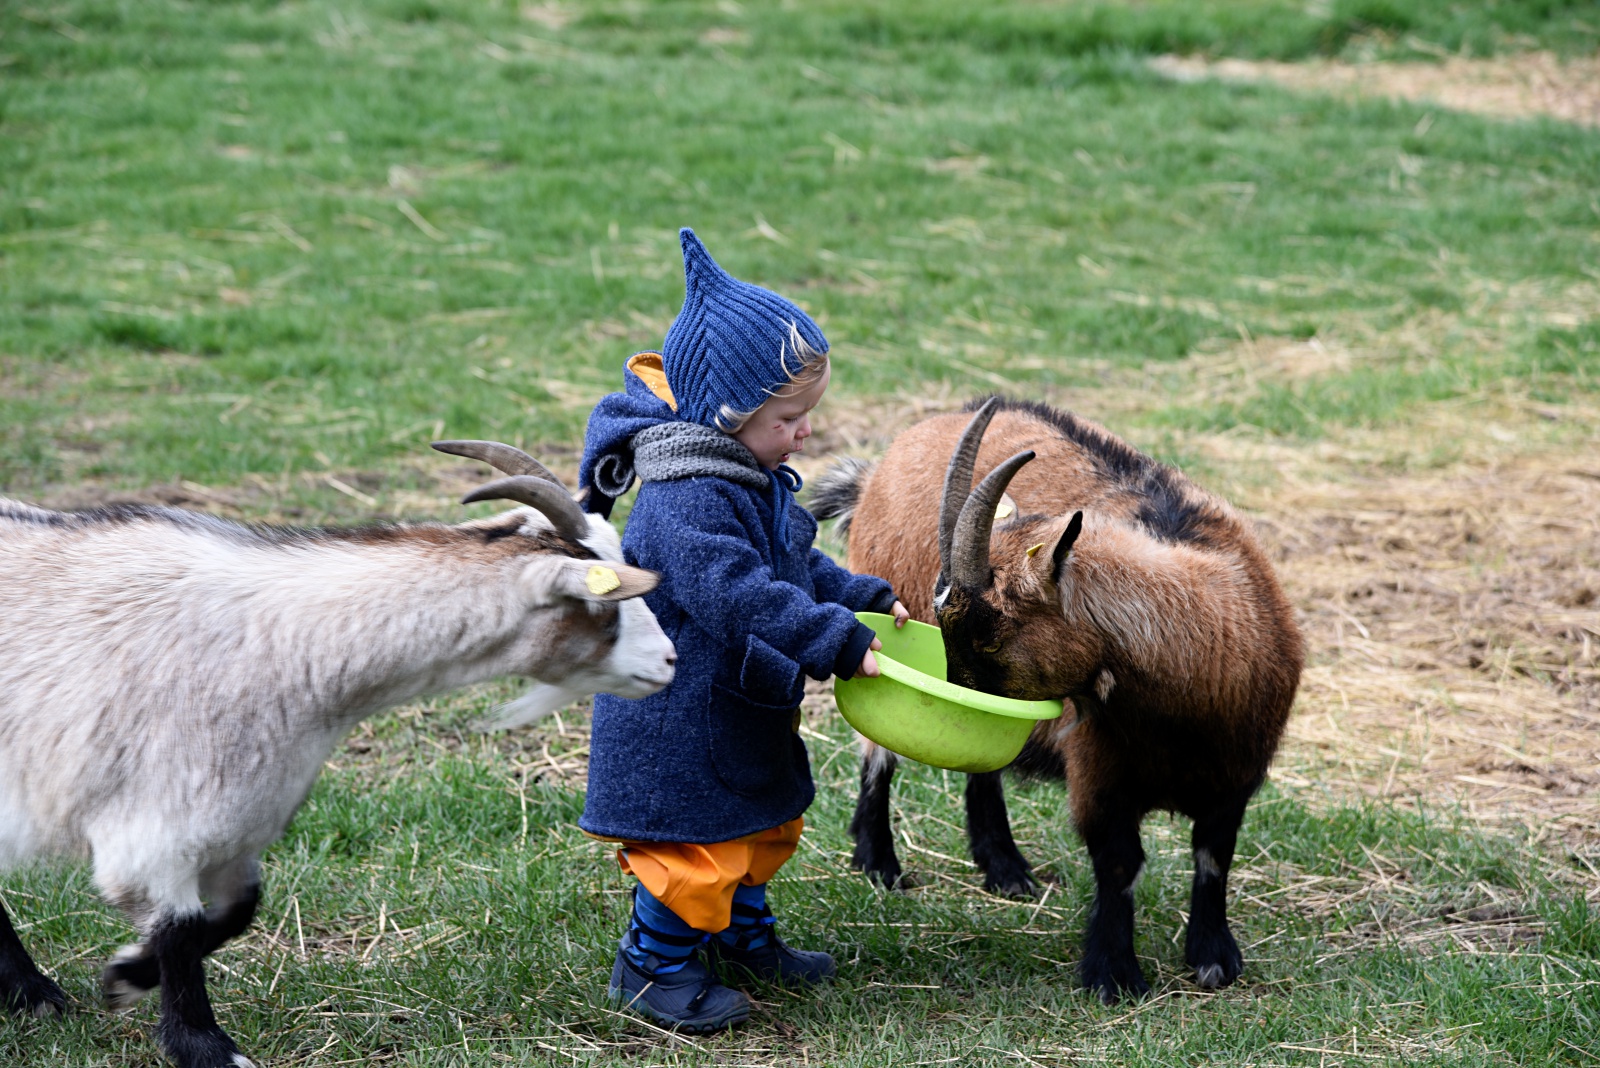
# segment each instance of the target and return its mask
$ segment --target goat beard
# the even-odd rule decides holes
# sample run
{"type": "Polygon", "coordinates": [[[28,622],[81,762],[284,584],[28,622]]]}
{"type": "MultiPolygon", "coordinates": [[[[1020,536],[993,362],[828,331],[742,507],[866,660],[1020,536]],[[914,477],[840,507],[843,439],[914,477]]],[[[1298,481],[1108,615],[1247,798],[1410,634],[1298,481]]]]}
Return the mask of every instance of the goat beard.
{"type": "Polygon", "coordinates": [[[572,689],[556,684],[537,682],[527,693],[512,701],[498,706],[484,719],[473,725],[479,731],[493,731],[525,726],[538,721],[579,699],[590,691],[581,689],[572,689]]]}

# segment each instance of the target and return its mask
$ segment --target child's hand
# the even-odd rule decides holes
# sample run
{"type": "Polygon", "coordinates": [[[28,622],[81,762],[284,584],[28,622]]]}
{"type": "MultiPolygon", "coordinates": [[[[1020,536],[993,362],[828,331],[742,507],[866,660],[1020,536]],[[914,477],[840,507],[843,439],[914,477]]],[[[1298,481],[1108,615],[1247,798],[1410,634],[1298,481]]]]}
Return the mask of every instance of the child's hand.
{"type": "Polygon", "coordinates": [[[881,673],[872,650],[881,650],[883,642],[875,637],[870,644],[869,649],[865,654],[858,670],[857,675],[864,677],[878,677],[881,673]]]}
{"type": "Polygon", "coordinates": [[[909,613],[899,599],[896,599],[891,608],[891,613],[894,619],[894,626],[898,629],[903,627],[909,618],[909,613]]]}

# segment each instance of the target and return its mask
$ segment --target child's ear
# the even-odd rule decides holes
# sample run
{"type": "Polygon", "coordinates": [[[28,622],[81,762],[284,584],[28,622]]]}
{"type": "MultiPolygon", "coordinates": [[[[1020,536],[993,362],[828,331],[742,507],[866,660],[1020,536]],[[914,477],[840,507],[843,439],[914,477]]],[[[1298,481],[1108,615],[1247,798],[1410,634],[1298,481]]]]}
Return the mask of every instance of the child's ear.
{"type": "Polygon", "coordinates": [[[637,597],[652,591],[660,584],[658,572],[602,561],[554,557],[530,562],[523,571],[522,582],[536,605],[548,605],[561,598],[584,600],[593,603],[611,603],[637,597]]]}

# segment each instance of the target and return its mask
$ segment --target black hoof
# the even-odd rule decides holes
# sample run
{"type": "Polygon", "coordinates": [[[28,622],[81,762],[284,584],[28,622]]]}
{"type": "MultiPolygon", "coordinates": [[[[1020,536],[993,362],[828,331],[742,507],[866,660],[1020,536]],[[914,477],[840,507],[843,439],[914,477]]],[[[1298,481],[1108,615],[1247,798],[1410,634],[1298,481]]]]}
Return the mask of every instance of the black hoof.
{"type": "Polygon", "coordinates": [[[1038,897],[1041,888],[1039,882],[1025,869],[1019,872],[1000,874],[992,871],[985,874],[984,889],[989,893],[1008,898],[1025,900],[1038,897]]]}
{"type": "Polygon", "coordinates": [[[102,998],[107,1008],[120,1012],[130,1010],[160,984],[159,962],[141,945],[124,946],[105,966],[101,975],[102,998]]]}
{"type": "Polygon", "coordinates": [[[179,1068],[254,1068],[253,1062],[243,1055],[230,1037],[218,1027],[204,1029],[163,1027],[159,1034],[161,1047],[179,1068]]]}
{"type": "Polygon", "coordinates": [[[1034,879],[1034,872],[1020,856],[1015,859],[992,860],[984,866],[984,889],[992,894],[1026,900],[1030,897],[1038,897],[1038,879],[1034,879]]]}
{"type": "Polygon", "coordinates": [[[862,872],[874,883],[886,889],[899,890],[908,889],[918,884],[917,880],[904,872],[896,856],[891,853],[885,858],[881,851],[858,845],[851,858],[852,867],[862,872]]]}
{"type": "Polygon", "coordinates": [[[57,984],[41,973],[17,978],[0,991],[0,1003],[7,1011],[39,1018],[65,1015],[67,999],[65,993],[57,984]]]}
{"type": "Polygon", "coordinates": [[[1136,961],[1130,957],[1123,961],[1114,961],[1108,958],[1095,961],[1085,960],[1081,969],[1082,984],[1097,996],[1102,1003],[1109,1006],[1124,998],[1142,998],[1150,992],[1150,987],[1136,961]]]}
{"type": "Polygon", "coordinates": [[[1205,989],[1213,990],[1228,986],[1241,975],[1243,967],[1242,955],[1231,933],[1225,928],[1218,933],[1196,936],[1192,927],[1186,950],[1186,960],[1195,970],[1196,984],[1205,989]]]}
{"type": "Polygon", "coordinates": [[[866,868],[861,869],[872,883],[884,889],[892,891],[903,891],[913,889],[922,885],[922,881],[915,873],[907,872],[896,865],[891,868],[876,869],[866,868]]]}

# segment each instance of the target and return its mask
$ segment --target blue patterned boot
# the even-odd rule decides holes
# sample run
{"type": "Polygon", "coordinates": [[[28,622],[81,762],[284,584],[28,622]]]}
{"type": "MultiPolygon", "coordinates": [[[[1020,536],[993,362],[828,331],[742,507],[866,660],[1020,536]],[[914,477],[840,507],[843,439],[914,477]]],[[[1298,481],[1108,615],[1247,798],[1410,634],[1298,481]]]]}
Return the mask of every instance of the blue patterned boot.
{"type": "Polygon", "coordinates": [[[831,980],[837,972],[833,959],[828,953],[793,949],[783,942],[774,929],[775,919],[766,902],[766,886],[740,886],[735,889],[731,926],[708,940],[705,951],[708,961],[731,979],[751,978],[790,987],[815,986],[831,980]]]}
{"type": "Polygon", "coordinates": [[[748,1019],[751,1004],[746,996],[721,984],[708,967],[694,956],[694,951],[708,936],[690,927],[652,896],[643,886],[637,886],[629,930],[620,943],[608,989],[612,1001],[664,1025],[691,1033],[708,1033],[723,1030],[748,1019]]]}

